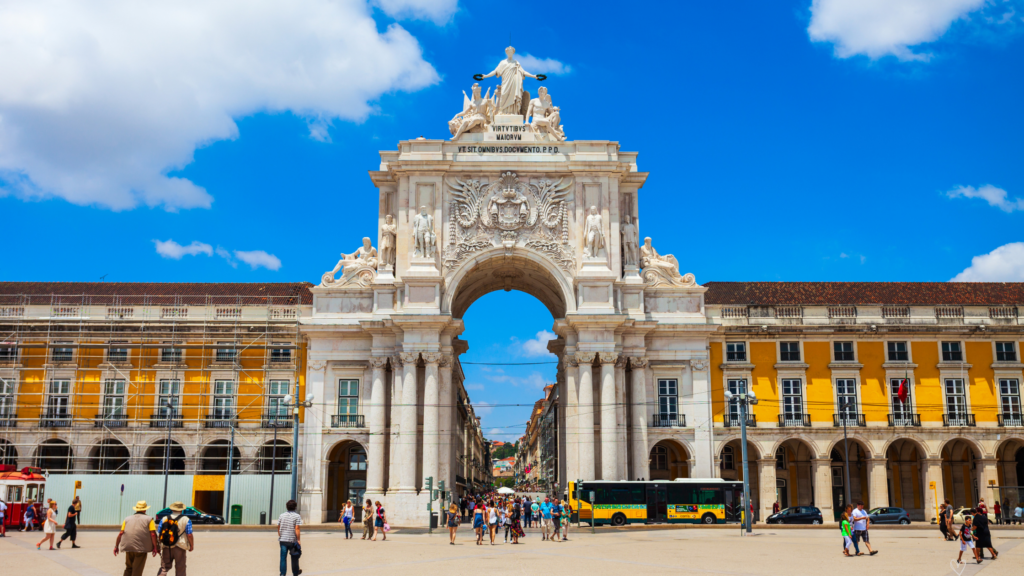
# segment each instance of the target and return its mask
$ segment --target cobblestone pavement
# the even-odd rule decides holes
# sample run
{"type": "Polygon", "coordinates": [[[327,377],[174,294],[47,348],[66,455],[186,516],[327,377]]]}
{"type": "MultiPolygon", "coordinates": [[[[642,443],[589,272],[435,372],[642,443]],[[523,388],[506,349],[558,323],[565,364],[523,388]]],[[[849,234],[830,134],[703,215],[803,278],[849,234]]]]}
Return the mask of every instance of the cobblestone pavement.
{"type": "MultiPolygon", "coordinates": [[[[741,537],[738,530],[598,530],[596,534],[573,530],[569,542],[545,542],[533,531],[517,546],[503,544],[476,546],[471,530],[460,529],[456,546],[449,546],[447,532],[431,535],[394,531],[386,541],[364,542],[357,538],[346,541],[339,532],[309,532],[303,536],[302,576],[317,576],[350,573],[429,576],[478,573],[516,576],[550,574],[640,574],[819,575],[826,571],[869,571],[870,576],[901,575],[1020,576],[1024,571],[1024,530],[1002,530],[993,533],[994,543],[1001,556],[998,560],[958,567],[950,563],[959,553],[958,543],[943,542],[934,528],[873,530],[872,545],[881,552],[873,557],[846,558],[841,555],[841,539],[837,527],[811,530],[755,530],[754,535],[741,537]]],[[[35,544],[43,534],[8,532],[9,537],[0,539],[0,562],[6,573],[39,576],[119,576],[124,569],[123,556],[112,556],[116,531],[84,531],[79,533],[79,549],[71,550],[69,540],[60,551],[36,551],[35,544]]],[[[268,532],[196,531],[196,551],[188,555],[188,573],[193,576],[262,575],[273,576],[278,573],[279,551],[275,534],[268,532]]],[[[145,574],[157,574],[158,560],[150,557],[145,574]]]]}

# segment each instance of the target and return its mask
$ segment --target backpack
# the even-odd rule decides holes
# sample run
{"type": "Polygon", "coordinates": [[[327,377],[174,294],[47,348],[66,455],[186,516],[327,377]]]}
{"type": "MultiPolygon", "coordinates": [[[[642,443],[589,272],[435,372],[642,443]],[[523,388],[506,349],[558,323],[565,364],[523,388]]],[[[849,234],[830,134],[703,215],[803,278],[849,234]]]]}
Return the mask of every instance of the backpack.
{"type": "Polygon", "coordinates": [[[169,516],[165,517],[161,525],[159,536],[159,540],[162,546],[171,547],[175,546],[179,540],[178,522],[182,516],[174,517],[169,516]]]}

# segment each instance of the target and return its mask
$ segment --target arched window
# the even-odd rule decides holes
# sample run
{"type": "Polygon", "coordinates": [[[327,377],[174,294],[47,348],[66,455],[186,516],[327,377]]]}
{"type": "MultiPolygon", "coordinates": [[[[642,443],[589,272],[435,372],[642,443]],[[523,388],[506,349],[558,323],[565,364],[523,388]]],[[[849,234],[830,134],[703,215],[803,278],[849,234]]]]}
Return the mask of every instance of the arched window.
{"type": "Polygon", "coordinates": [[[365,471],[367,468],[367,458],[365,450],[360,447],[353,447],[349,453],[349,471],[365,471]]]}
{"type": "Polygon", "coordinates": [[[721,468],[724,470],[735,470],[733,446],[727,446],[722,449],[721,468]]]}
{"type": "Polygon", "coordinates": [[[665,446],[657,445],[652,450],[652,470],[668,470],[668,451],[665,446]]]}

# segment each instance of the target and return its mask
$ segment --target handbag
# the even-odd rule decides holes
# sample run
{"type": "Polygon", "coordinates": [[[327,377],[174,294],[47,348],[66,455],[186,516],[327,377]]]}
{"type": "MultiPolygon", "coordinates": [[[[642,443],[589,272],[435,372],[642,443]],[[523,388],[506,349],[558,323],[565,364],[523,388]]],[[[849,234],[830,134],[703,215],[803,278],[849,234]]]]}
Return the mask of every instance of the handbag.
{"type": "Polygon", "coordinates": [[[390,531],[390,527],[388,523],[386,522],[384,522],[383,527],[384,532],[388,532],[390,531]]]}

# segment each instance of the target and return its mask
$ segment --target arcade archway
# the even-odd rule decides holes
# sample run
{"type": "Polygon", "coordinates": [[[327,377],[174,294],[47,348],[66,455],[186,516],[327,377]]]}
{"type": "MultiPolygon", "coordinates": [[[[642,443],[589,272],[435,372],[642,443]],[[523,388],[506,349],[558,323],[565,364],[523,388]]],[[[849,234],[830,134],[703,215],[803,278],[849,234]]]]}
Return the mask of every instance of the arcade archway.
{"type": "Polygon", "coordinates": [[[341,511],[346,501],[351,500],[355,509],[355,522],[361,521],[362,507],[365,503],[364,495],[366,491],[367,453],[365,448],[354,440],[345,440],[334,446],[329,453],[327,480],[325,494],[326,522],[338,522],[341,511]]]}
{"type": "Polygon", "coordinates": [[[673,480],[677,478],[689,478],[689,454],[684,446],[674,440],[663,440],[658,442],[651,448],[649,461],[650,463],[648,480],[673,480]]]}

